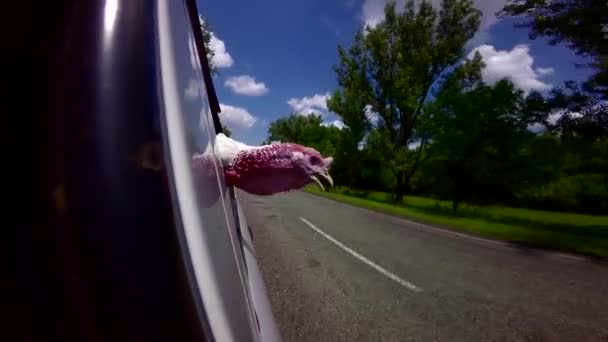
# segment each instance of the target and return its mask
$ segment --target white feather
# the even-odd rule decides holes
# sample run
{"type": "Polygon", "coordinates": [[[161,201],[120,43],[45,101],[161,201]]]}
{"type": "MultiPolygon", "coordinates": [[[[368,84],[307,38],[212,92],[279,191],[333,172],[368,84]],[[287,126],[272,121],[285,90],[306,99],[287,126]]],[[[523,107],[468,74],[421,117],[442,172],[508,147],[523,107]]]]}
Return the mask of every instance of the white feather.
{"type": "Polygon", "coordinates": [[[216,157],[219,159],[223,166],[228,166],[240,151],[247,150],[255,149],[258,147],[249,146],[245,144],[232,139],[228,137],[222,133],[216,135],[214,150],[216,157]]]}

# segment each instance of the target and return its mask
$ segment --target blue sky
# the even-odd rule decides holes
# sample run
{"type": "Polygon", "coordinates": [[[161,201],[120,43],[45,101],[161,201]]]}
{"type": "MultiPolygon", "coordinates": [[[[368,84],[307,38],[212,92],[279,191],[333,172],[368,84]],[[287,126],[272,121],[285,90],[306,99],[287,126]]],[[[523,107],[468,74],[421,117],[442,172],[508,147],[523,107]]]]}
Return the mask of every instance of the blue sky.
{"type": "MultiPolygon", "coordinates": [[[[235,138],[247,143],[256,145],[266,138],[268,123],[297,111],[318,111],[328,123],[339,119],[323,107],[325,96],[337,87],[332,67],[337,61],[337,45],[349,45],[354,34],[364,23],[373,24],[382,19],[382,10],[387,0],[324,0],[300,1],[266,0],[253,1],[237,0],[218,1],[198,0],[199,10],[205,19],[209,21],[215,34],[212,44],[217,54],[215,61],[220,74],[213,80],[222,106],[222,119],[232,130],[235,138]]],[[[582,60],[565,47],[548,45],[544,39],[529,40],[527,30],[513,27],[514,19],[499,20],[492,14],[503,6],[505,0],[476,0],[477,5],[484,13],[480,33],[469,42],[468,49],[478,49],[486,61],[484,79],[489,82],[508,76],[524,91],[537,90],[545,91],[570,79],[581,80],[590,75],[588,70],[575,68],[573,64],[582,60]]]]}

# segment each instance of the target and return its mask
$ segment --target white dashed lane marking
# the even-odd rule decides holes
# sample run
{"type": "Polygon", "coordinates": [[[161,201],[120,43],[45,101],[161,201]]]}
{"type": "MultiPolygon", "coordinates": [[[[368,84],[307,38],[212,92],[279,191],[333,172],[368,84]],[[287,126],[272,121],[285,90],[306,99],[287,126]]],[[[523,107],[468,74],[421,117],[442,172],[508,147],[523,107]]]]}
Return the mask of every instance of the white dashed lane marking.
{"type": "Polygon", "coordinates": [[[357,259],[371,267],[383,275],[394,281],[404,287],[412,291],[421,293],[422,289],[410,282],[403,279],[391,272],[380,266],[354,250],[347,246],[342,243],[323,231],[310,222],[301,216],[299,219],[303,222],[309,227],[327,239],[331,242],[357,259]]]}

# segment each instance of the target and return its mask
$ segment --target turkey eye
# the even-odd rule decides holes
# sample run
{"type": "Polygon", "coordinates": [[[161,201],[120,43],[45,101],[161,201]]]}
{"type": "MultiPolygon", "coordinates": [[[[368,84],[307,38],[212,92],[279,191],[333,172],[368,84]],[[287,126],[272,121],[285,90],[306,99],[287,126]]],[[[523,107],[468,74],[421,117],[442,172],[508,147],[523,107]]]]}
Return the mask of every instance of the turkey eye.
{"type": "Polygon", "coordinates": [[[312,165],[316,165],[320,163],[320,161],[321,161],[319,157],[315,156],[311,156],[310,158],[310,162],[312,165]]]}

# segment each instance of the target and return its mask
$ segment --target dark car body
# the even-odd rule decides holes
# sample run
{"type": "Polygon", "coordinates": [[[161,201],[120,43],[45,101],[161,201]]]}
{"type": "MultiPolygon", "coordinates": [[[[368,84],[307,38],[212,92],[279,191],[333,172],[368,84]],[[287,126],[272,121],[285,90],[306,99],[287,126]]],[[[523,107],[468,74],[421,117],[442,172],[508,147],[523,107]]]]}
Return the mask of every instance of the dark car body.
{"type": "MultiPolygon", "coordinates": [[[[12,280],[4,282],[6,330],[10,340],[79,340],[180,341],[184,340],[251,341],[275,341],[280,339],[256,260],[251,236],[234,190],[225,186],[221,167],[213,158],[214,135],[221,130],[219,108],[202,42],[197,7],[194,0],[108,0],[59,2],[51,8],[39,35],[30,41],[31,56],[41,58],[33,68],[40,79],[27,105],[38,121],[30,128],[38,144],[25,167],[33,175],[19,192],[27,199],[27,220],[32,230],[22,230],[9,250],[12,280]],[[193,153],[210,152],[210,172],[200,179],[189,164],[193,153]]],[[[51,6],[40,5],[40,11],[51,6]]]]}

